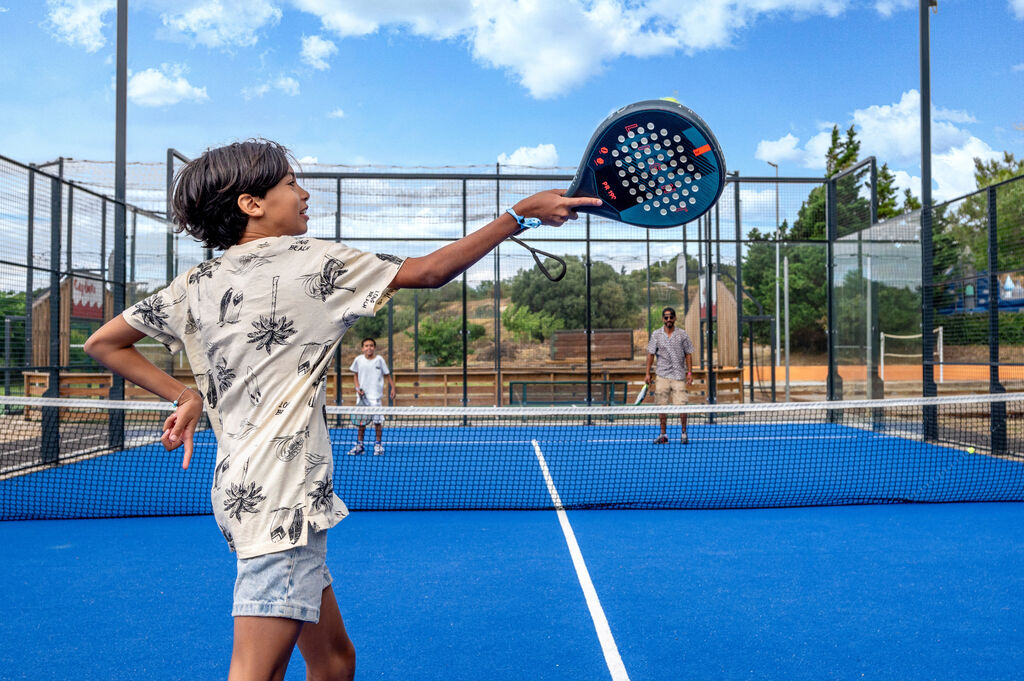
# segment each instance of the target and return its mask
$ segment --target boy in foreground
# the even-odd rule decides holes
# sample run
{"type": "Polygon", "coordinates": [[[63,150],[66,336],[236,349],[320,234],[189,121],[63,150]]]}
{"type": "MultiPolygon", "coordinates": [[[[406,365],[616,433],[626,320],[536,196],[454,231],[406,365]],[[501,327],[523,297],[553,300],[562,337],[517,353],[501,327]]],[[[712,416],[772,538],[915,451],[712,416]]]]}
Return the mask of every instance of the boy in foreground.
{"type": "Polygon", "coordinates": [[[326,562],[326,531],[349,513],[343,502],[334,495],[332,451],[322,411],[325,401],[325,376],[335,347],[360,316],[373,316],[399,288],[435,288],[452,280],[519,229],[525,216],[556,227],[576,217],[575,207],[601,204],[599,199],[563,197],[557,189],[541,192],[523,200],[483,228],[428,255],[409,258],[362,252],[340,244],[305,237],[309,194],[297,184],[286,149],[273,142],[258,140],[211,149],[183,167],[176,180],[172,204],[175,223],[209,248],[224,249],[222,254],[179,275],[163,290],[138,303],[100,328],[85,344],[86,353],[125,378],[176,405],[164,424],[162,441],[169,450],[184,445],[182,468],[188,468],[193,452],[193,434],[205,406],[219,446],[211,494],[215,519],[238,560],[233,609],[234,639],[228,681],[282,679],[293,647],[298,643],[310,679],[353,679],[356,655],[336,603],[326,562]],[[158,339],[172,351],[186,350],[198,387],[194,391],[144,358],[133,345],[147,335],[158,339]]]}

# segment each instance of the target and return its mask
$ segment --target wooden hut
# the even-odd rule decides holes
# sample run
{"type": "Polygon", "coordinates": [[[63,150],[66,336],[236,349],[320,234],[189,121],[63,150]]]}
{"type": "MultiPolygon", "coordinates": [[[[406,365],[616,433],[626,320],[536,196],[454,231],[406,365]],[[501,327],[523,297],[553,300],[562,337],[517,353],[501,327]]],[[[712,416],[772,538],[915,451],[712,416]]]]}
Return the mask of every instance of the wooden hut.
{"type": "MultiPolygon", "coordinates": [[[[59,365],[68,366],[70,362],[70,341],[71,319],[79,319],[100,322],[108,321],[112,317],[113,303],[113,293],[99,281],[71,276],[64,279],[60,285],[60,321],[59,332],[60,346],[59,365]]],[[[48,289],[32,301],[32,363],[36,366],[46,366],[50,364],[50,293],[48,289]]]]}

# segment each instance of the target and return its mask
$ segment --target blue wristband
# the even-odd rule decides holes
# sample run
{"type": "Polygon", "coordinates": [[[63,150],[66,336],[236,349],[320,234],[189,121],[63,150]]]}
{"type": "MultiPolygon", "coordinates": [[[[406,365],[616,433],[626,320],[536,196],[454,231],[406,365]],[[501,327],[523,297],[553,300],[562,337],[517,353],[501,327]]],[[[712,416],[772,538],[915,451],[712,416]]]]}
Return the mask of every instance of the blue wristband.
{"type": "Polygon", "coordinates": [[[512,216],[521,228],[526,229],[535,228],[541,226],[541,221],[539,218],[531,217],[525,217],[519,216],[511,207],[505,211],[506,213],[512,216]]]}

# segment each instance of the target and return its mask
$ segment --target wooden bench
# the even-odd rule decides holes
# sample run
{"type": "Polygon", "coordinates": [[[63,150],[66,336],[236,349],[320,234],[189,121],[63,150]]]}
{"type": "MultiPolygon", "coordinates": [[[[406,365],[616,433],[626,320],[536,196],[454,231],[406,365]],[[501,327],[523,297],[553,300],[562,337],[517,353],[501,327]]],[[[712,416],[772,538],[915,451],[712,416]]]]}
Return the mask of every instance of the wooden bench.
{"type": "MultiPolygon", "coordinates": [[[[526,406],[585,405],[587,401],[587,381],[509,381],[509,406],[526,406]]],[[[591,404],[608,406],[626,404],[628,385],[627,381],[600,381],[591,381],[591,404]]]]}
{"type": "MultiPolygon", "coordinates": [[[[633,331],[629,329],[610,329],[606,330],[592,330],[591,356],[593,361],[616,360],[630,360],[634,359],[633,344],[633,331]]],[[[551,360],[563,360],[577,358],[585,358],[587,353],[586,330],[562,330],[555,331],[551,339],[551,360]]]]}

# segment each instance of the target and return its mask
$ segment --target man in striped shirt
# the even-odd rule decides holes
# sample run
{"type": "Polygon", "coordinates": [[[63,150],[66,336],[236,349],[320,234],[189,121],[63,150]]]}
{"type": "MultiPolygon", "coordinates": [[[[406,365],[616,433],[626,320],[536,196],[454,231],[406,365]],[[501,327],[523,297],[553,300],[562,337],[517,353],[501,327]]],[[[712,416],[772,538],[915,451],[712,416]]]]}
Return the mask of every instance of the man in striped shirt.
{"type": "MultiPolygon", "coordinates": [[[[685,330],[675,327],[676,313],[673,308],[667,307],[662,310],[663,327],[652,332],[648,346],[648,355],[646,368],[645,383],[650,384],[652,380],[651,369],[657,357],[657,381],[654,387],[657,405],[687,404],[687,390],[692,384],[692,355],[695,347],[685,330]]],[[[667,430],[667,415],[660,414],[660,434],[654,444],[668,444],[667,430]]],[[[687,416],[681,413],[680,418],[682,429],[681,444],[688,444],[687,427],[687,416]]]]}

